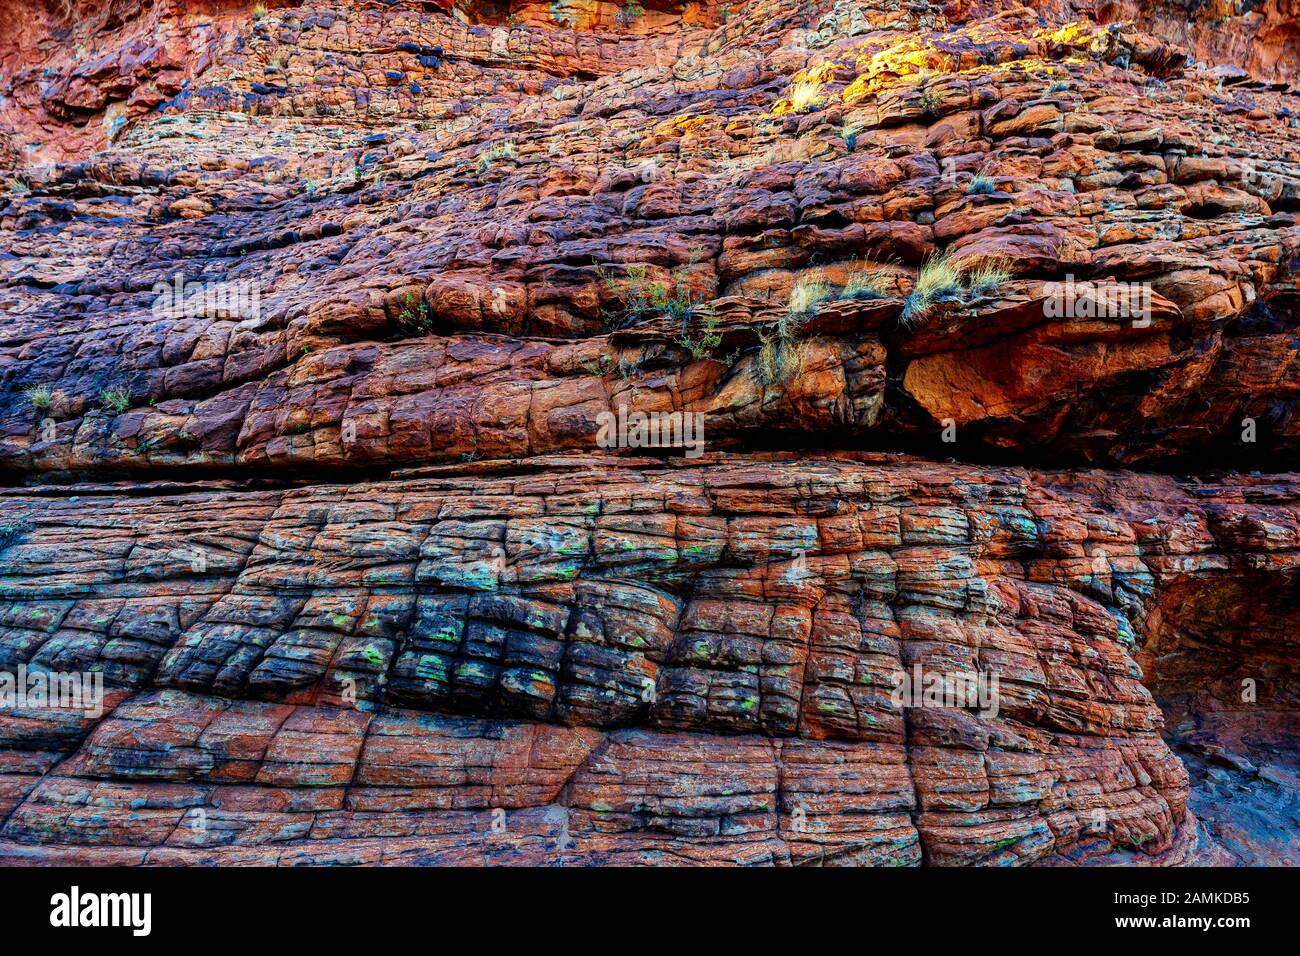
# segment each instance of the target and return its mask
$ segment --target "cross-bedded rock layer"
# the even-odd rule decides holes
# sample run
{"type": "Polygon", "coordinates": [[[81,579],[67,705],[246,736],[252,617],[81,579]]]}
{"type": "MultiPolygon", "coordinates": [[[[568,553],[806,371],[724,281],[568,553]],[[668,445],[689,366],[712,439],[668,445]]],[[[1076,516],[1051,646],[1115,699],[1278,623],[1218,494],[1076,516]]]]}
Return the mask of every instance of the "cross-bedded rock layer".
{"type": "Polygon", "coordinates": [[[524,456],[592,447],[598,412],[619,406],[706,412],[714,441],[742,449],[772,430],[795,430],[823,445],[854,439],[937,447],[944,424],[955,424],[967,454],[1010,453],[1068,462],[1162,463],[1190,459],[1250,467],[1296,461],[1294,265],[1300,245],[1294,92],[1232,86],[1182,68],[1182,55],[1127,29],[1043,26],[1024,9],[934,32],[943,14],[918,8],[797,13],[765,2],[713,31],[689,25],[665,38],[581,33],[464,25],[442,15],[372,10],[300,10],[245,23],[205,72],[97,159],[33,172],[31,191],[10,195],[0,217],[16,255],[2,266],[10,317],[1,460],[16,471],[166,468],[259,469],[524,456]],[[782,387],[764,380],[757,347],[799,282],[840,285],[865,256],[891,264],[875,299],[822,302],[804,322],[802,370],[782,387]],[[720,343],[704,356],[678,341],[702,341],[704,318],[606,331],[625,305],[605,277],[639,263],[654,273],[684,272],[696,296],[713,302],[720,343]],[[1014,274],[996,287],[939,301],[923,323],[898,323],[919,263],[942,248],[967,266],[1004,261],[1014,274]],[[1053,282],[1146,282],[1152,307],[1146,318],[1052,315],[1053,282]],[[256,285],[258,314],[159,314],[159,287],[181,281],[256,285]],[[792,113],[789,98],[800,81],[818,87],[816,108],[792,113]],[[33,386],[51,391],[48,408],[22,399],[33,386]]]}
{"type": "MultiPolygon", "coordinates": [[[[1294,475],[1192,479],[955,464],[979,460],[1279,471],[1298,462],[1296,262],[1300,256],[1300,93],[1193,61],[1151,7],[1147,33],[1057,4],[652,4],[632,18],[614,4],[331,4],[249,9],[161,1],[90,5],[65,29],[38,15],[0,44],[0,165],[19,176],[0,200],[0,467],[12,486],[0,506],[0,667],[102,672],[110,690],[102,719],[34,711],[0,714],[0,861],[13,862],[1025,863],[1178,862],[1205,858],[1182,762],[1161,736],[1163,702],[1197,777],[1266,746],[1294,758],[1297,490],[1294,475]],[[592,456],[601,413],[620,409],[703,413],[709,454],[695,463],[592,456]],[[999,677],[998,715],[899,705],[889,690],[913,668],[999,677]],[[944,251],[964,270],[1003,265],[1008,275],[914,308],[921,263],[944,251]],[[1052,308],[1062,284],[1078,280],[1151,307],[1144,317],[1052,308]],[[638,269],[704,309],[636,311],[627,283],[638,269]],[[256,302],[166,304],[178,280],[256,292],[256,302]],[[764,348],[787,335],[793,362],[774,380],[764,348]],[[928,452],[950,463],[850,452],[867,446],[928,452]],[[789,300],[812,285],[829,294],[790,320],[789,300]],[[865,262],[875,277],[870,294],[844,294],[865,262]]],[[[1197,797],[1218,834],[1231,830],[1232,779],[1197,797]]],[[[1283,77],[1295,46],[1284,38],[1250,68],[1283,77]]],[[[1262,811],[1275,831],[1295,828],[1278,802],[1262,811]]],[[[1250,860],[1251,834],[1224,851],[1250,860]]]]}
{"type": "MultiPolygon", "coordinates": [[[[1140,478],[1090,480],[890,459],[860,462],[774,459],[757,463],[622,467],[603,461],[552,462],[537,476],[458,475],[275,491],[219,490],[133,497],[86,488],[74,497],[18,495],[4,501],[5,514],[27,530],[3,552],[1,663],[66,671],[103,670],[117,705],[95,726],[27,714],[4,720],[5,860],[156,861],[434,860],[989,863],[1079,860],[1136,848],[1155,859],[1179,859],[1192,848],[1185,771],[1159,736],[1161,717],[1131,655],[1151,622],[1179,626],[1160,594],[1250,583],[1264,606],[1292,580],[1300,521],[1300,491],[1293,482],[1238,479],[1210,486],[1140,478]],[[914,668],[999,675],[998,715],[898,705],[889,691],[914,668]]],[[[1266,680],[1261,706],[1285,709],[1294,689],[1266,680]]]]}

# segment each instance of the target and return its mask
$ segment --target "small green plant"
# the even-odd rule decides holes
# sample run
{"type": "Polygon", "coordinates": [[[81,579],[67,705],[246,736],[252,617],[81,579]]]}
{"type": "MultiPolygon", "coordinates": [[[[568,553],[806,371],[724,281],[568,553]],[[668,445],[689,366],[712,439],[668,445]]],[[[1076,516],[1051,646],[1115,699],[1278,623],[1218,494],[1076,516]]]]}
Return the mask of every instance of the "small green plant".
{"type": "Polygon", "coordinates": [[[625,28],[629,28],[634,22],[645,15],[645,9],[638,0],[630,0],[621,7],[615,16],[616,23],[625,28]]]}
{"type": "Polygon", "coordinates": [[[28,400],[36,411],[43,414],[47,412],[51,407],[53,395],[49,388],[42,386],[33,386],[24,393],[28,400]]]}
{"type": "Polygon", "coordinates": [[[480,175],[487,171],[497,160],[502,159],[514,160],[517,156],[515,147],[512,141],[507,140],[501,143],[492,144],[479,154],[477,162],[477,170],[480,175]]]}
{"type": "Polygon", "coordinates": [[[732,15],[730,4],[722,4],[718,9],[719,16],[722,23],[725,24],[731,19],[732,15]]]}
{"type": "Polygon", "coordinates": [[[8,192],[15,195],[24,195],[30,193],[30,187],[28,183],[20,179],[15,179],[8,185],[8,192]]]}
{"type": "Polygon", "coordinates": [[[905,325],[912,325],[924,318],[939,299],[953,297],[965,290],[977,296],[990,296],[1011,278],[1011,274],[1002,261],[988,261],[973,269],[965,270],[952,262],[951,257],[946,254],[932,257],[922,265],[912,292],[905,302],[900,321],[905,325]]]}
{"type": "Polygon", "coordinates": [[[923,117],[930,118],[935,118],[940,115],[938,94],[931,87],[926,86],[921,90],[920,97],[920,103],[923,117]]]}
{"type": "Polygon", "coordinates": [[[613,313],[606,314],[607,325],[613,328],[623,328],[653,312],[654,289],[663,288],[663,284],[651,282],[648,267],[638,264],[629,264],[624,267],[623,278],[618,278],[606,268],[600,266],[596,272],[609,293],[619,299],[623,306],[623,317],[613,313]]]}
{"type": "Polygon", "coordinates": [[[687,268],[677,270],[671,286],[666,282],[652,279],[645,265],[628,265],[622,278],[615,277],[605,268],[597,268],[597,274],[610,294],[623,305],[621,313],[606,313],[606,323],[613,330],[621,329],[656,315],[666,315],[680,323],[680,334],[685,336],[688,321],[704,308],[703,295],[695,291],[690,284],[690,273],[702,256],[702,248],[697,244],[692,244],[689,250],[687,268]]]}
{"type": "Polygon", "coordinates": [[[697,360],[712,356],[713,350],[722,343],[723,337],[717,329],[718,321],[716,316],[710,315],[706,320],[697,340],[684,333],[678,338],[677,343],[688,350],[693,358],[697,360]]]}
{"type": "Polygon", "coordinates": [[[761,346],[757,361],[757,372],[760,382],[767,387],[785,383],[797,376],[804,363],[805,346],[797,337],[800,320],[787,310],[781,314],[773,328],[768,333],[760,333],[761,346]]]}
{"type": "Polygon", "coordinates": [[[905,302],[900,320],[906,325],[914,324],[927,314],[940,297],[957,293],[961,287],[961,274],[948,255],[938,255],[930,258],[921,266],[915,285],[905,302]]]}
{"type": "Polygon", "coordinates": [[[406,331],[417,334],[426,335],[432,334],[433,328],[433,322],[429,307],[425,302],[416,300],[414,294],[407,292],[402,301],[402,307],[398,315],[398,324],[406,331]]]}
{"type": "Polygon", "coordinates": [[[965,191],[967,195],[988,195],[997,191],[996,183],[992,177],[981,171],[975,174],[967,184],[965,191]]]}
{"type": "Polygon", "coordinates": [[[1047,92],[1052,93],[1062,92],[1068,90],[1070,87],[1068,82],[1061,80],[1059,80],[1054,82],[1048,87],[1047,92]]]}
{"type": "Polygon", "coordinates": [[[617,369],[622,379],[627,380],[633,375],[640,372],[639,363],[624,356],[620,356],[617,363],[617,369]]]}
{"type": "Polygon", "coordinates": [[[790,97],[791,111],[800,114],[812,112],[818,108],[821,102],[821,84],[813,81],[801,81],[794,84],[790,91],[790,97]]]}
{"type": "Polygon", "coordinates": [[[795,284],[791,291],[788,307],[789,314],[797,320],[802,321],[806,319],[814,312],[821,303],[833,297],[833,290],[826,282],[802,280],[795,284]]]}
{"type": "Polygon", "coordinates": [[[967,288],[977,295],[989,295],[995,292],[1012,277],[1010,272],[1001,262],[987,262],[966,273],[965,277],[967,288]]]}
{"type": "Polygon", "coordinates": [[[872,267],[863,267],[857,269],[849,275],[839,295],[841,299],[869,300],[887,298],[891,285],[888,275],[872,267]]]}
{"type": "Polygon", "coordinates": [[[799,330],[821,303],[833,297],[833,290],[827,283],[813,280],[801,280],[792,288],[787,308],[780,316],[772,329],[759,335],[761,346],[758,356],[757,369],[759,380],[765,386],[784,384],[798,375],[804,364],[807,345],[797,337],[799,330]]]}
{"type": "Polygon", "coordinates": [[[267,14],[267,8],[265,3],[259,2],[252,7],[252,16],[255,21],[261,21],[267,14]]]}
{"type": "Polygon", "coordinates": [[[125,412],[130,406],[131,402],[129,392],[121,388],[109,388],[101,391],[99,397],[103,407],[117,414],[125,412]]]}

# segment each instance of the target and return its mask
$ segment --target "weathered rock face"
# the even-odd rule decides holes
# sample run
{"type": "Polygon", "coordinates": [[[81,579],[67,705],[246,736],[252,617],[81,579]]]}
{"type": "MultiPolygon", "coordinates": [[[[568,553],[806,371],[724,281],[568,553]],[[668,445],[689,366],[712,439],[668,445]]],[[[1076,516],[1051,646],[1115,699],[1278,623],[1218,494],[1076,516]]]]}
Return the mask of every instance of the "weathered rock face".
{"type": "Polygon", "coordinates": [[[28,530],[5,551],[3,662],[66,671],[94,669],[131,694],[93,729],[27,715],[5,735],[12,809],[3,832],[3,858],[93,861],[489,860],[990,863],[1078,860],[1135,848],[1155,859],[1183,859],[1192,848],[1185,771],[1158,735],[1161,717],[1129,654],[1154,617],[1175,629],[1156,594],[1288,580],[1300,526],[1300,485],[1255,478],[1199,487],[1148,477],[1061,484],[1056,476],[888,459],[861,462],[771,459],[760,463],[622,467],[607,461],[554,461],[537,477],[476,475],[264,492],[228,489],[135,499],[84,488],[74,498],[15,495],[4,506],[28,530]],[[996,715],[898,705],[890,690],[915,670],[998,674],[996,715]]]}
{"type": "Polygon", "coordinates": [[[1300,92],[1281,81],[1297,56],[1285,9],[1250,20],[1272,45],[1243,59],[1243,32],[1170,34],[1159,4],[1134,28],[1113,4],[1086,17],[1067,5],[706,3],[245,6],[120,0],[61,13],[0,0],[0,16],[23,24],[0,42],[0,164],[16,177],[0,201],[0,469],[0,671],[98,672],[108,688],[103,715],[0,710],[0,858],[6,862],[1145,863],[1276,860],[1295,825],[1297,564],[1300,536],[1300,346],[1300,92]],[[705,456],[667,460],[600,441],[604,414],[702,414],[705,456]],[[923,671],[995,682],[991,699],[937,707],[893,692],[923,671]],[[1232,813],[1240,786],[1256,800],[1250,821],[1232,813]]]}
{"type": "Polygon", "coordinates": [[[15,470],[364,466],[591,449],[599,411],[682,409],[709,414],[714,440],[741,449],[774,430],[938,449],[950,424],[969,454],[1011,453],[1064,463],[1166,464],[1185,460],[1273,467],[1296,460],[1294,266],[1300,248],[1294,95],[1262,89],[1220,93],[1212,76],[1182,73],[1180,55],[1135,33],[1077,26],[1050,30],[1022,11],[917,38],[915,14],[799,16],[824,32],[797,31],[777,10],[753,7],[715,32],[690,25],[663,38],[603,37],[584,50],[582,33],[468,26],[448,17],[372,11],[300,12],[243,23],[247,32],[212,40],[226,54],[146,121],[119,132],[119,148],[83,163],[33,170],[34,186],[0,211],[19,255],[5,265],[13,320],[1,458],[15,470]],[[788,388],[765,383],[758,349],[798,283],[841,286],[861,256],[892,263],[871,298],[824,301],[804,318],[802,370],[788,388]],[[714,301],[717,343],[706,349],[703,323],[646,322],[608,334],[628,307],[606,276],[634,263],[682,279],[694,297],[714,301]],[[1013,274],[994,286],[939,298],[922,324],[901,323],[920,263],[942,247],[966,267],[1005,262],[1013,274]],[[258,316],[197,302],[160,321],[159,287],[179,281],[257,285],[258,316]],[[790,77],[811,77],[822,108],[790,112],[790,77]],[[52,390],[48,415],[19,396],[32,385],[52,390]],[[125,404],[104,413],[104,391],[123,392],[125,404]],[[755,47],[781,44],[760,63],[755,47]]]}
{"type": "Polygon", "coordinates": [[[1198,60],[1220,68],[1228,76],[1249,74],[1265,79],[1292,82],[1300,69],[1300,10],[1292,0],[1177,0],[1173,2],[1135,3],[1130,0],[1111,1],[1093,6],[1098,22],[1132,20],[1162,40],[1191,50],[1198,60]]]}

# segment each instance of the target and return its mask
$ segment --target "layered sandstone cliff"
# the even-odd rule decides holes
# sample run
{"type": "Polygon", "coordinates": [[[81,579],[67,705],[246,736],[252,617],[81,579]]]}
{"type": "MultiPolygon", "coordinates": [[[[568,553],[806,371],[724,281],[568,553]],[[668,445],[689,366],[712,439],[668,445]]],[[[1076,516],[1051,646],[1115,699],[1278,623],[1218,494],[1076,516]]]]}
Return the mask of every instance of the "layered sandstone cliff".
{"type": "Polygon", "coordinates": [[[0,0],[0,237],[0,470],[0,668],[101,673],[108,691],[102,716],[0,710],[0,860],[11,862],[226,862],[1070,864],[1290,861],[1297,820],[1296,631],[1300,549],[1300,288],[1300,121],[1295,16],[1282,4],[1185,15],[1177,5],[786,2],[241,4],[122,0],[44,6],[0,0]],[[702,414],[704,452],[601,447],[600,424],[620,412],[702,414]],[[997,713],[901,704],[891,689],[916,669],[997,676],[997,713]],[[936,260],[958,278],[930,292],[936,260]]]}

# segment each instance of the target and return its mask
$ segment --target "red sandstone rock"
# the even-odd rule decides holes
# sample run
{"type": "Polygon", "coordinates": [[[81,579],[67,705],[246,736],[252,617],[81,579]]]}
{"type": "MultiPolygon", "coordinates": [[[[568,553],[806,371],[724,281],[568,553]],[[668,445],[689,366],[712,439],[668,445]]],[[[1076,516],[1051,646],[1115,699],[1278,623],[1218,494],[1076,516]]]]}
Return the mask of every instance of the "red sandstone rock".
{"type": "Polygon", "coordinates": [[[0,19],[22,23],[0,41],[0,202],[0,467],[0,667],[102,672],[110,691],[102,719],[32,710],[0,711],[0,859],[7,863],[630,863],[1053,864],[1288,859],[1252,819],[1286,820],[1295,738],[1294,593],[1300,521],[1296,352],[1300,113],[1293,16],[1280,7],[1218,29],[1161,5],[988,9],[986,4],[651,4],[636,18],[611,3],[516,3],[500,15],[472,6],[271,5],[263,17],[228,2],[77,3],[73,20],[0,0],[0,19]],[[619,411],[704,414],[706,457],[663,462],[596,445],[602,416],[619,411]],[[999,714],[898,704],[890,690],[915,668],[999,676],[999,714]],[[925,267],[946,253],[959,286],[924,299],[925,267]],[[235,299],[168,301],[178,281],[233,289],[235,299]],[[1255,817],[1232,814],[1233,777],[1248,775],[1255,817]],[[1195,471],[1201,478],[1156,477],[1137,468],[1195,471]],[[899,446],[935,459],[864,453],[899,446]]]}
{"type": "MultiPolygon", "coordinates": [[[[1188,854],[1186,773],[1158,735],[1162,720],[1132,658],[1133,648],[1201,628],[1197,602],[1164,598],[1250,587],[1259,598],[1284,591],[1292,563],[1277,563],[1300,535],[1300,501],[1293,483],[1238,479],[1215,486],[1151,479],[1096,479],[885,460],[772,462],[603,471],[579,459],[539,477],[452,476],[346,488],[202,493],[160,498],[10,496],[3,506],[29,529],[6,549],[4,663],[98,671],[131,695],[91,730],[66,731],[39,716],[3,718],[11,812],[1,834],[7,861],[29,860],[44,845],[62,861],[278,861],[425,854],[431,859],[490,860],[507,848],[521,860],[806,862],[989,863],[1087,859],[1128,844],[1165,859],[1188,854]],[[898,707],[889,694],[900,672],[941,665],[958,671],[993,670],[1003,682],[999,715],[898,707]],[[90,526],[99,528],[93,551],[74,545],[90,526]],[[191,564],[194,551],[211,555],[201,574],[191,564]]],[[[1185,670],[1204,658],[1172,645],[1146,677],[1190,687],[1185,670]]],[[[1289,691],[1270,681],[1271,706],[1283,706],[1289,691]]]]}

